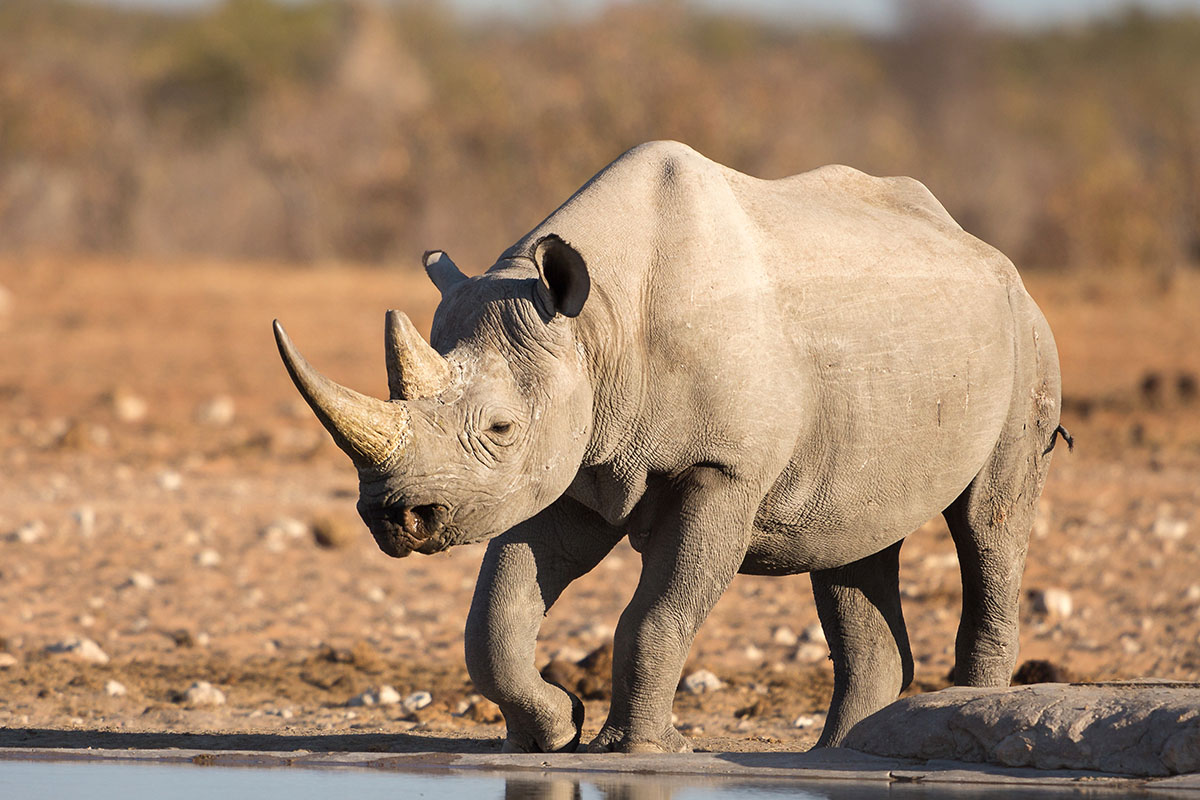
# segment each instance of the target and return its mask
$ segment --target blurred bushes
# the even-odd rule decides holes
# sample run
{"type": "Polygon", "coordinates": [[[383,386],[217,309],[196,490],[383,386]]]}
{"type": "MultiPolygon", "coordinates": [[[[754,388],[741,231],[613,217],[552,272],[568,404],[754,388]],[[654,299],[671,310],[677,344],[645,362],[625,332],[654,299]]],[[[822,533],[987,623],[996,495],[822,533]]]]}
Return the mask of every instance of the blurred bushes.
{"type": "Polygon", "coordinates": [[[160,257],[201,254],[232,258],[401,260],[411,264],[425,247],[445,247],[478,270],[614,156],[644,139],[678,138],[724,164],[764,177],[780,177],[833,161],[879,174],[909,174],[925,182],[965,227],[1009,253],[1022,267],[1113,266],[1169,271],[1200,260],[1200,17],[1183,15],[1160,18],[1133,11],[1086,27],[1025,33],[992,31],[959,2],[908,0],[899,32],[877,38],[836,30],[787,29],[741,17],[702,12],[676,2],[619,5],[585,22],[554,17],[535,23],[461,20],[432,1],[383,6],[367,1],[229,0],[200,14],[153,13],[50,0],[0,2],[0,249],[88,250],[160,257]]]}

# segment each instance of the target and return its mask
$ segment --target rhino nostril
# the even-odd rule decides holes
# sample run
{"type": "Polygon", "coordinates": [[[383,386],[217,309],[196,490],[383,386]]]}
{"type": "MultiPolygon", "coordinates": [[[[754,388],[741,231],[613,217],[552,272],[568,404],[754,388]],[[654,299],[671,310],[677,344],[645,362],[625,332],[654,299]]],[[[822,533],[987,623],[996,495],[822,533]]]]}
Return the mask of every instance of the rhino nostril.
{"type": "Polygon", "coordinates": [[[444,526],[447,512],[444,506],[433,504],[401,508],[398,518],[393,519],[398,524],[411,536],[417,539],[425,539],[439,532],[444,526]]]}

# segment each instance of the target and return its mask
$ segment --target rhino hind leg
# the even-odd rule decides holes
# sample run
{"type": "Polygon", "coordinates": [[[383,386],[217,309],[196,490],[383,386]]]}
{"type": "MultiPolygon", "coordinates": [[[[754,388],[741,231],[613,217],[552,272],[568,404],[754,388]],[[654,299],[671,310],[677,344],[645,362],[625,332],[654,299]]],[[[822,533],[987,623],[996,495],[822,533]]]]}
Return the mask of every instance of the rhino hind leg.
{"type": "Polygon", "coordinates": [[[568,584],[600,563],[622,536],[574,501],[563,498],[535,517],[491,541],[485,554],[465,630],[466,666],[477,691],[500,706],[507,726],[504,752],[535,752],[574,751],[580,741],[584,708],[580,700],[562,687],[544,681],[534,665],[536,642],[543,616],[568,584]]]}
{"type": "Polygon", "coordinates": [[[980,686],[1008,686],[1018,654],[1020,588],[1030,533],[1051,458],[1049,443],[1058,424],[1056,379],[1046,381],[1017,408],[987,463],[963,493],[943,512],[958,554],[963,590],[962,613],[955,644],[954,682],[959,685],[980,686]]]}
{"type": "Polygon", "coordinates": [[[913,678],[913,661],[902,613],[899,589],[899,556],[903,539],[875,554],[841,567],[813,572],[811,578],[818,614],[828,642],[834,669],[834,690],[826,725],[817,746],[837,746],[855,723],[893,701],[913,678]]]}

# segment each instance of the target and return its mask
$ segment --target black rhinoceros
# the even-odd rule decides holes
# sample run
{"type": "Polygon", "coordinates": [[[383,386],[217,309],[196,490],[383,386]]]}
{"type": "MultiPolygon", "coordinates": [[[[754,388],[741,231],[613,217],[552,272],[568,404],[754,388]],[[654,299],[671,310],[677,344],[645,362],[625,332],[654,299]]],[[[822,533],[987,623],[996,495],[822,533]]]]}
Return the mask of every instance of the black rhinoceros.
{"type": "Polygon", "coordinates": [[[478,277],[466,278],[441,250],[425,254],[426,269],[442,295],[427,346],[404,315],[389,311],[385,325],[390,401],[367,397],[323,378],[300,356],[276,322],[278,346],[295,384],[360,474],[359,512],[384,552],[396,557],[490,539],[466,627],[466,660],[473,682],[504,711],[508,751],[572,750],[580,740],[581,701],[539,677],[533,658],[542,616],[569,583],[593,568],[625,536],[643,558],[638,586],[615,631],[612,709],[590,751],[686,751],[690,746],[671,724],[673,695],[695,633],[736,573],[779,575],[808,572],[833,661],[835,688],[821,744],[836,746],[855,722],[891,701],[911,679],[913,665],[898,592],[898,557],[903,538],[939,512],[945,516],[960,558],[964,594],[954,675],[962,685],[1007,685],[1017,652],[1018,596],[1028,537],[1059,424],[1060,374],[1052,332],[1007,257],[962,230],[923,185],[909,178],[877,178],[837,165],[778,180],[758,180],[712,162],[680,143],[656,142],[634,148],[606,167],[478,277]]]}

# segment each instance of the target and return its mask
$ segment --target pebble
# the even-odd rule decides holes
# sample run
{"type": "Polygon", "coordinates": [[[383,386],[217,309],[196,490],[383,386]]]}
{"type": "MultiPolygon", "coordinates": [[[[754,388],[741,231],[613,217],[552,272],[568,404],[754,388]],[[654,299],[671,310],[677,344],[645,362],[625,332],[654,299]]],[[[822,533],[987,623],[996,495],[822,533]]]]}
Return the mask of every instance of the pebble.
{"type": "Polygon", "coordinates": [[[155,579],[150,575],[144,572],[138,571],[134,571],[129,577],[124,585],[146,591],[154,589],[157,585],[155,579]]]}
{"type": "Polygon", "coordinates": [[[182,476],[179,472],[172,470],[164,470],[158,474],[157,479],[158,486],[165,491],[176,491],[180,489],[182,485],[182,476]]]}
{"type": "Polygon", "coordinates": [[[82,637],[73,637],[73,638],[54,643],[45,648],[47,653],[69,656],[86,663],[105,664],[109,663],[109,657],[100,647],[97,643],[90,639],[82,637]]]}
{"type": "Polygon", "coordinates": [[[594,622],[571,631],[571,635],[584,639],[605,641],[612,638],[614,630],[611,626],[601,623],[594,622]]]}
{"type": "Polygon", "coordinates": [[[827,641],[822,626],[818,623],[814,623],[804,628],[800,635],[800,641],[805,642],[809,642],[817,644],[826,645],[827,641]]]}
{"type": "Polygon", "coordinates": [[[226,697],[222,691],[207,681],[195,681],[182,695],[183,704],[189,708],[222,706],[226,703],[226,697]]]}
{"type": "Polygon", "coordinates": [[[726,684],[710,671],[705,669],[700,669],[689,674],[683,680],[684,689],[691,694],[695,695],[718,691],[724,688],[726,684]]]}
{"type": "Polygon", "coordinates": [[[410,713],[424,708],[430,705],[433,699],[431,693],[427,691],[417,691],[404,698],[402,702],[403,708],[410,713]]]}
{"type": "Polygon", "coordinates": [[[43,538],[46,532],[46,526],[41,520],[32,520],[23,524],[13,531],[6,535],[6,540],[14,542],[19,542],[25,544],[31,544],[36,542],[43,538]]]}
{"type": "Polygon", "coordinates": [[[772,641],[776,644],[789,647],[797,644],[799,640],[798,636],[790,627],[784,626],[780,626],[775,628],[772,634],[772,641]]]}
{"type": "Polygon", "coordinates": [[[198,566],[206,568],[217,567],[221,562],[221,556],[217,550],[210,548],[206,548],[195,555],[195,561],[198,566]]]}
{"type": "Polygon", "coordinates": [[[118,681],[109,679],[105,685],[105,691],[108,696],[115,697],[121,697],[126,696],[127,690],[125,686],[118,681]]]}
{"type": "Polygon", "coordinates": [[[819,715],[809,714],[799,714],[792,723],[792,727],[803,730],[812,728],[816,726],[820,720],[819,715]]]}
{"type": "Polygon", "coordinates": [[[1154,536],[1165,541],[1180,541],[1186,538],[1189,532],[1189,525],[1186,520],[1174,517],[1167,514],[1161,514],[1155,521],[1152,531],[1154,536]]]}
{"type": "Polygon", "coordinates": [[[148,410],[148,405],[145,399],[123,387],[115,390],[112,395],[111,400],[114,413],[120,421],[128,423],[137,423],[146,417],[148,410]]]}
{"type": "Polygon", "coordinates": [[[79,532],[82,537],[86,538],[90,538],[95,534],[96,514],[94,509],[90,506],[82,506],[73,511],[71,515],[79,527],[79,532]]]}
{"type": "Polygon", "coordinates": [[[309,534],[309,528],[305,523],[297,519],[288,517],[281,517],[269,523],[260,530],[259,537],[272,552],[280,552],[285,549],[288,541],[298,541],[309,534]]]}
{"type": "Polygon", "coordinates": [[[743,651],[743,655],[746,659],[756,663],[761,662],[764,657],[764,652],[759,648],[752,644],[748,644],[743,651]]]}
{"type": "Polygon", "coordinates": [[[588,655],[587,651],[574,647],[566,646],[558,649],[549,655],[549,661],[563,661],[576,664],[584,659],[588,655]]]}
{"type": "Polygon", "coordinates": [[[804,642],[799,645],[793,655],[793,660],[800,663],[812,664],[820,662],[826,659],[829,653],[827,645],[818,644],[813,642],[804,642]]]}
{"type": "Polygon", "coordinates": [[[1062,620],[1070,617],[1073,609],[1072,596],[1067,590],[1059,588],[1033,589],[1028,595],[1034,613],[1056,619],[1062,620]]]}
{"type": "Polygon", "coordinates": [[[7,669],[17,665],[18,661],[14,655],[6,652],[0,652],[0,669],[7,669]]]}
{"type": "Polygon", "coordinates": [[[226,426],[233,422],[235,415],[235,403],[232,397],[225,395],[219,395],[202,403],[196,408],[195,417],[196,421],[201,424],[216,426],[226,426]]]}
{"type": "Polygon", "coordinates": [[[401,696],[393,687],[385,685],[374,689],[369,689],[351,698],[345,705],[353,707],[368,707],[378,705],[394,705],[401,702],[401,696]]]}

